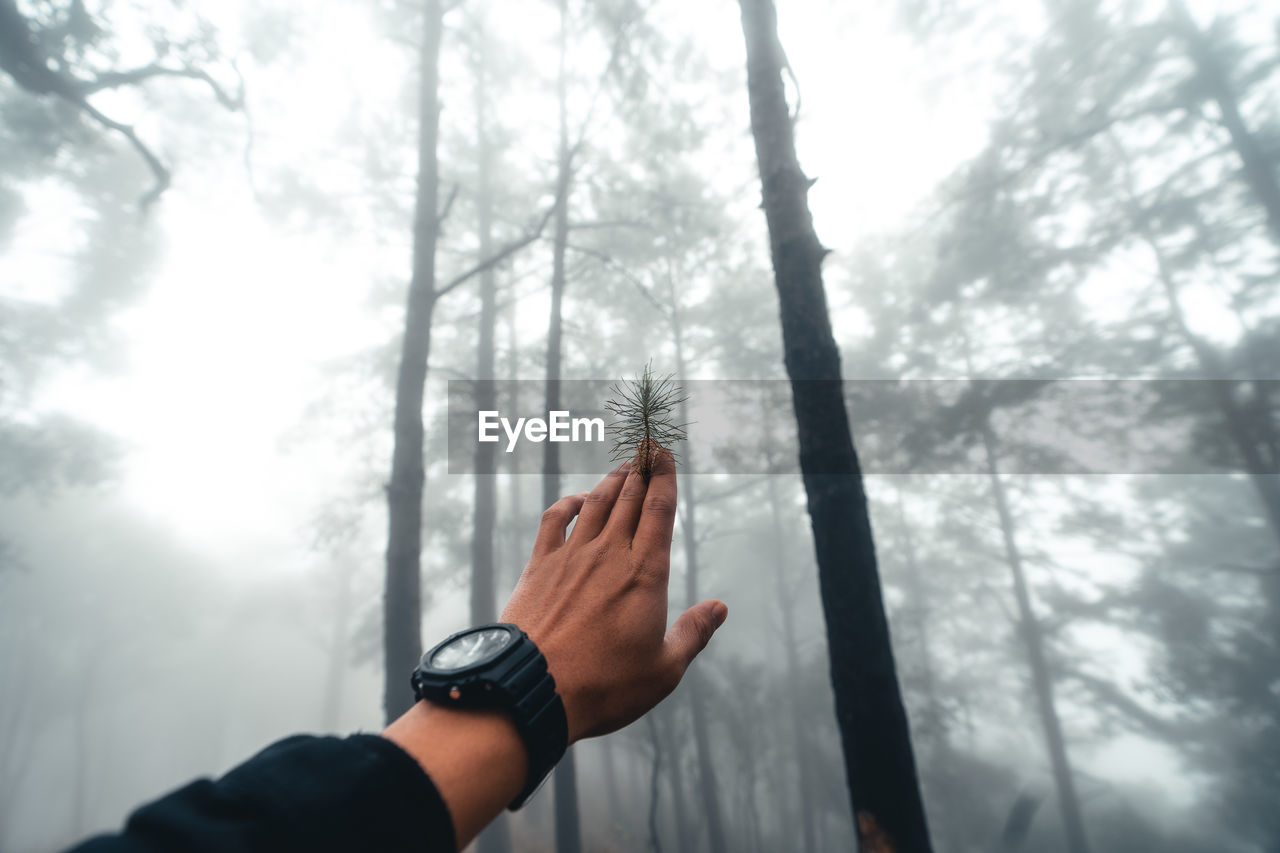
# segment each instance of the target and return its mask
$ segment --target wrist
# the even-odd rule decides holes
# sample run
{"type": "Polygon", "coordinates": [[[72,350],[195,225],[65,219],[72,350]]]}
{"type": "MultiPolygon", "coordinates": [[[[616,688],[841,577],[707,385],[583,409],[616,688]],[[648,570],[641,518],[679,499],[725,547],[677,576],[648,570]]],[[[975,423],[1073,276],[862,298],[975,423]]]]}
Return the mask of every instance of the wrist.
{"type": "Polygon", "coordinates": [[[528,755],[524,742],[509,714],[500,710],[447,707],[421,699],[382,733],[412,756],[429,776],[451,813],[459,848],[463,847],[491,820],[504,810],[523,788],[528,774],[528,755]]]}

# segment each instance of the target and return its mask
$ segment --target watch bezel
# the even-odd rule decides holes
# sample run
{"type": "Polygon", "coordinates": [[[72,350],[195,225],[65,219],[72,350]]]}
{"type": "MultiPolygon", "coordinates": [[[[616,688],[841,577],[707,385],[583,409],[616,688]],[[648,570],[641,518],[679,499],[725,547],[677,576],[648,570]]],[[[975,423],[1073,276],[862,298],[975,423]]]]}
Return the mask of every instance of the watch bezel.
{"type": "Polygon", "coordinates": [[[441,677],[465,674],[479,667],[486,667],[501,660],[505,655],[510,654],[519,642],[521,632],[516,626],[509,623],[494,623],[473,627],[457,632],[434,646],[423,655],[421,662],[421,668],[441,677]],[[435,656],[447,647],[470,635],[495,630],[503,630],[507,636],[506,644],[497,651],[488,655],[461,668],[445,669],[434,666],[432,662],[435,656]]]}
{"type": "Polygon", "coordinates": [[[417,698],[460,707],[500,707],[508,704],[516,698],[509,694],[507,683],[509,675],[539,653],[531,643],[521,643],[526,634],[517,626],[510,623],[491,623],[455,633],[434,646],[423,655],[418,668],[414,671],[411,682],[417,698]],[[460,669],[437,669],[431,665],[432,658],[444,647],[469,634],[500,627],[510,634],[510,642],[496,653],[460,669]]]}

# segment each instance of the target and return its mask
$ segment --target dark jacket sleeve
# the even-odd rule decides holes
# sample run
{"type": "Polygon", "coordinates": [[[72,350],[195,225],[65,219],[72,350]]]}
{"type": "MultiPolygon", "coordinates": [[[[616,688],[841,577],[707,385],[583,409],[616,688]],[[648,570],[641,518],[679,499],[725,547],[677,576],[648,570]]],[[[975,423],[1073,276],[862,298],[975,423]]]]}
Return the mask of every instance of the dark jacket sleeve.
{"type": "Polygon", "coordinates": [[[307,851],[311,853],[346,851],[453,853],[457,850],[450,813],[429,778],[413,758],[389,740],[375,735],[355,735],[347,738],[298,736],[278,741],[216,781],[200,779],[134,811],[121,834],[98,836],[74,848],[72,853],[214,853],[218,851],[307,851]]]}

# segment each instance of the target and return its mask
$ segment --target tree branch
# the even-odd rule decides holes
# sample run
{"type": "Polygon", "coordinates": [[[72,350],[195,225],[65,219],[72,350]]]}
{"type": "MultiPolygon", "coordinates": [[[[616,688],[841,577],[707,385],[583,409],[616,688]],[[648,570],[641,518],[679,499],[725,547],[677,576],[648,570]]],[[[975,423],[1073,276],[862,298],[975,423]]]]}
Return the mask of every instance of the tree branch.
{"type": "Polygon", "coordinates": [[[1182,721],[1168,720],[1142,705],[1110,681],[1073,668],[1062,671],[1062,676],[1076,681],[1093,695],[1142,726],[1144,730],[1167,741],[1180,742],[1194,732],[1194,727],[1182,721]]]}
{"type": "Polygon", "coordinates": [[[455,182],[452,187],[449,195],[443,207],[437,217],[436,224],[438,229],[442,225],[447,218],[456,199],[459,191],[459,185],[455,182]]]}
{"type": "Polygon", "coordinates": [[[245,97],[243,79],[241,78],[239,91],[233,96],[226,90],[205,71],[193,68],[174,68],[155,63],[139,68],[126,71],[114,71],[104,72],[92,80],[81,83],[77,87],[82,97],[107,89],[139,84],[157,77],[176,77],[201,81],[207,84],[219,103],[227,109],[234,111],[243,107],[245,97]]]}
{"type": "Polygon", "coordinates": [[[152,188],[139,199],[139,206],[144,211],[159,198],[171,183],[171,173],[145,143],[142,142],[130,126],[118,122],[106,116],[81,98],[78,103],[81,109],[105,127],[114,130],[124,136],[144,160],[152,172],[155,182],[152,188]]]}
{"type": "Polygon", "coordinates": [[[555,209],[554,204],[543,216],[536,228],[522,237],[506,245],[487,259],[470,268],[452,279],[434,292],[433,297],[439,298],[476,276],[497,265],[538,239],[542,234],[555,209]]]}
{"type": "Polygon", "coordinates": [[[605,266],[616,271],[636,287],[644,298],[665,318],[670,319],[670,315],[668,311],[650,291],[647,285],[608,254],[600,251],[572,244],[567,244],[567,248],[596,260],[605,266]]]}

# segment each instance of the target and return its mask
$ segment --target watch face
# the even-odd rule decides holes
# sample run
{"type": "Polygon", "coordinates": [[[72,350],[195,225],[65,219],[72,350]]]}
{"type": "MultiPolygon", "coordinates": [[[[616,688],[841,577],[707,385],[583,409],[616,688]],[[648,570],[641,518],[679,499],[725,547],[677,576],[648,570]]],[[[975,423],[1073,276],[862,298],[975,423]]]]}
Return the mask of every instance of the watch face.
{"type": "Polygon", "coordinates": [[[429,663],[433,669],[441,671],[452,671],[464,669],[489,659],[511,643],[513,638],[511,633],[502,628],[487,628],[463,635],[441,648],[432,655],[429,663]]]}

